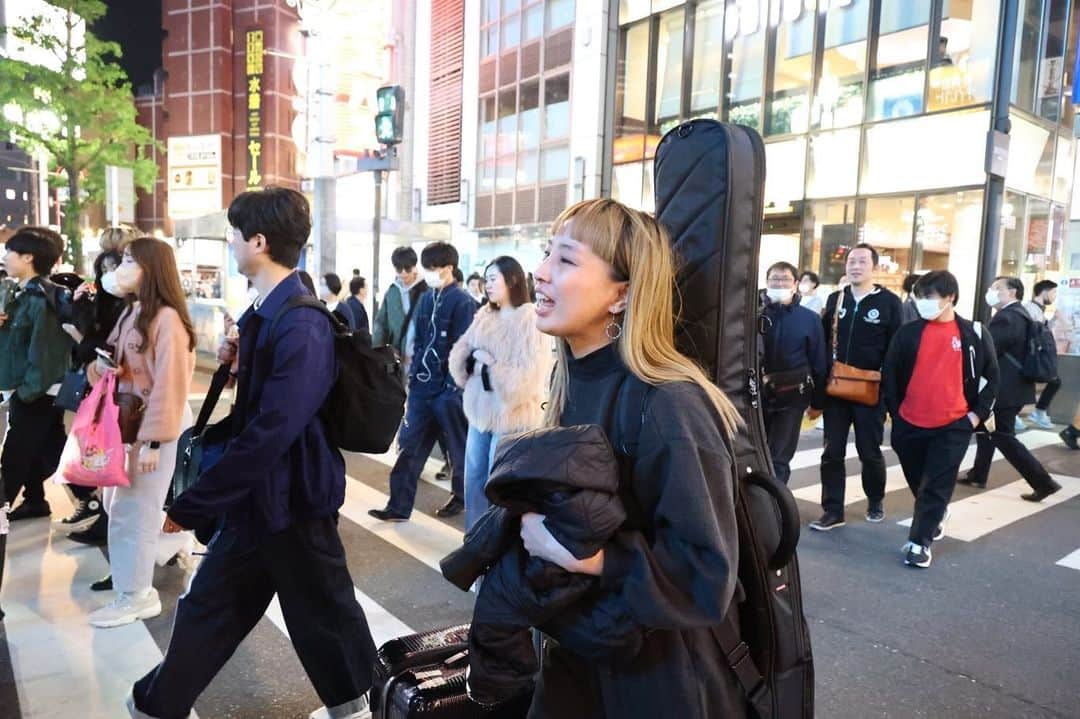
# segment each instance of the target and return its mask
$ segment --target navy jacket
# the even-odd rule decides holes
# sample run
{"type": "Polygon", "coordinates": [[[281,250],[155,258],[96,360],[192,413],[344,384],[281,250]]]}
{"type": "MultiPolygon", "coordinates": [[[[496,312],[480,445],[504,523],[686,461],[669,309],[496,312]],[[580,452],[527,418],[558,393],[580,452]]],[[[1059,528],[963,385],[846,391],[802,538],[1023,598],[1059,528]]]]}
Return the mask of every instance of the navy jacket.
{"type": "Polygon", "coordinates": [[[827,361],[824,335],[820,317],[817,313],[800,306],[794,302],[790,304],[771,303],[765,306],[763,313],[766,320],[764,340],[765,352],[763,359],[764,372],[768,373],[807,367],[816,387],[824,387],[827,374],[827,361]]]}
{"type": "Polygon", "coordinates": [[[447,389],[459,391],[449,373],[449,356],[451,348],[470,326],[477,308],[476,302],[457,283],[439,290],[428,290],[421,299],[414,318],[415,324],[414,352],[410,369],[410,393],[430,397],[440,394],[447,389]]]}
{"type": "Polygon", "coordinates": [[[344,302],[350,309],[354,317],[355,323],[352,329],[366,333],[370,333],[370,328],[368,316],[366,309],[362,303],[354,296],[351,296],[344,302]]]}
{"type": "Polygon", "coordinates": [[[1026,346],[1028,325],[1033,321],[1021,302],[1014,302],[995,313],[987,326],[992,337],[997,356],[1000,373],[1000,385],[996,406],[1006,409],[1020,408],[1035,401],[1035,383],[1023,376],[1020,372],[1019,364],[1023,362],[1026,356],[1026,346]]]}
{"type": "Polygon", "coordinates": [[[238,321],[240,368],[233,417],[234,435],[222,457],[200,477],[200,481],[174,501],[168,513],[179,525],[190,528],[205,527],[210,519],[249,526],[255,532],[278,532],[296,521],[334,516],[344,501],[345,469],[342,453],[329,442],[319,412],[338,375],[331,325],[319,310],[301,307],[283,314],[271,339],[268,332],[274,315],[290,297],[308,293],[295,272],[276,286],[257,309],[250,307],[238,321]]]}

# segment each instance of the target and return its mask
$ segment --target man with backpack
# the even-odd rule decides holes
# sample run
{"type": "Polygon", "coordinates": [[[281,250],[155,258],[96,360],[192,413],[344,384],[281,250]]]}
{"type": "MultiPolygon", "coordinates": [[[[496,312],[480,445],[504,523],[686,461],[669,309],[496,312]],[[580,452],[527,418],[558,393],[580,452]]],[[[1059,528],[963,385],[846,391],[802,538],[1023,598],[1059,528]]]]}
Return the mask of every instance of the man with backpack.
{"type": "Polygon", "coordinates": [[[1017,277],[997,277],[986,294],[984,301],[997,312],[987,326],[993,339],[1000,371],[1000,387],[997,402],[994,408],[994,432],[977,435],[977,452],[974,467],[966,476],[958,479],[959,483],[978,488],[985,488],[995,449],[1000,450],[1005,458],[1033,488],[1033,492],[1020,495],[1023,500],[1039,502],[1058,491],[1061,487],[1022,443],[1016,438],[1015,419],[1022,407],[1035,401],[1035,382],[1025,370],[1025,365],[1038,358],[1031,354],[1029,339],[1033,322],[1023,305],[1024,285],[1017,277]]]}
{"type": "Polygon", "coordinates": [[[417,253],[410,247],[399,247],[392,252],[391,259],[396,274],[394,282],[386,292],[374,320],[373,339],[374,346],[390,345],[398,351],[401,357],[406,375],[408,375],[411,362],[415,326],[412,320],[420,300],[428,288],[419,273],[417,253]]]}
{"type": "Polygon", "coordinates": [[[366,717],[375,649],[365,615],[357,602],[337,527],[338,511],[345,498],[344,457],[331,442],[320,413],[338,374],[334,335],[323,310],[306,305],[279,312],[307,291],[294,270],[312,227],[307,199],[287,188],[269,187],[237,196],[230,205],[228,239],[240,272],[251,280],[260,297],[239,320],[237,389],[231,419],[232,437],[221,457],[211,467],[202,466],[199,480],[174,500],[165,523],[166,533],[188,528],[213,532],[206,555],[187,592],[179,601],[171,640],[162,663],[136,683],[127,703],[135,718],[187,716],[199,696],[278,595],[292,644],[325,707],[311,716],[366,717]]]}
{"type": "Polygon", "coordinates": [[[0,309],[0,391],[9,402],[8,431],[0,463],[7,498],[12,504],[23,491],[23,502],[8,515],[12,521],[50,516],[50,507],[44,496],[44,480],[55,472],[66,440],[63,418],[64,410],[54,404],[56,390],[69,366],[73,341],[63,329],[58,299],[67,291],[46,279],[62,253],[63,241],[57,233],[43,227],[22,227],[6,240],[4,260],[7,271],[18,284],[0,309]]]}
{"type": "Polygon", "coordinates": [[[477,305],[455,279],[458,260],[457,250],[449,243],[437,242],[426,246],[421,256],[425,282],[431,288],[424,296],[416,313],[416,334],[409,380],[409,390],[405,420],[398,438],[399,455],[390,475],[390,498],[386,508],[369,510],[369,514],[382,521],[397,522],[407,521],[413,509],[419,476],[436,440],[441,437],[452,468],[452,496],[436,513],[440,518],[453,516],[464,511],[464,450],[468,427],[463,408],[462,393],[449,374],[449,351],[471,324],[477,305]]]}
{"type": "MultiPolygon", "coordinates": [[[[816,392],[809,418],[824,414],[824,447],[821,463],[822,503],[823,515],[808,526],[815,531],[828,531],[844,525],[846,472],[845,463],[848,435],[853,424],[857,452],[862,465],[862,484],[868,503],[865,517],[868,522],[881,523],[885,517],[883,505],[886,482],[886,469],[881,447],[884,435],[885,410],[876,386],[866,395],[870,403],[829,395],[825,387],[816,392]]],[[[871,245],[859,243],[848,251],[846,262],[847,287],[830,295],[822,321],[827,347],[831,347],[829,366],[830,378],[842,367],[862,374],[880,372],[890,342],[902,323],[902,306],[898,296],[873,281],[873,272],[878,263],[878,253],[871,245]]]]}
{"type": "MultiPolygon", "coordinates": [[[[1052,280],[1041,280],[1034,285],[1032,302],[1025,305],[1037,325],[1048,334],[1051,340],[1053,336],[1050,324],[1045,315],[1046,309],[1056,302],[1058,283],[1052,280]]],[[[1033,425],[1044,430],[1053,430],[1053,424],[1049,416],[1048,411],[1062,384],[1059,376],[1054,376],[1047,381],[1029,418],[1033,425]]],[[[1050,346],[1054,349],[1056,354],[1056,347],[1051,341],[1050,346]]]]}

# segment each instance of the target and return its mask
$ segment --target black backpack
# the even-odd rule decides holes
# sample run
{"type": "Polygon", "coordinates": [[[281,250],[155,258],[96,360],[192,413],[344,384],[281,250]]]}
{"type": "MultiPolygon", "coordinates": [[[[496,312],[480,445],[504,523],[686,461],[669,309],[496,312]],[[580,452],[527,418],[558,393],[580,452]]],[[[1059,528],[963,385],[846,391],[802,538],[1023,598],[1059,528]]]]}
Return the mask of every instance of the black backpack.
{"type": "Polygon", "coordinates": [[[1026,322],[1025,354],[1022,363],[1018,361],[1006,352],[1006,356],[1018,367],[1021,376],[1033,382],[1040,383],[1052,382],[1058,378],[1056,341],[1046,321],[1040,322],[1036,321],[1028,314],[1026,309],[1021,308],[1026,322]]]}
{"type": "MultiPolygon", "coordinates": [[[[736,482],[736,512],[740,548],[738,592],[725,623],[713,631],[746,695],[749,715],[758,719],[810,719],[814,714],[814,674],[809,632],[804,614],[796,549],[801,522],[791,490],[774,479],[765,433],[760,383],[763,342],[759,327],[758,264],[762,227],[765,168],[764,145],[759,135],[748,127],[694,119],[669,131],[657,146],[654,169],[656,216],[670,234],[678,264],[677,295],[681,302],[675,340],[680,351],[697,361],[735,406],[747,426],[731,442],[736,482]]],[[[637,396],[624,398],[630,406],[619,415],[636,416],[637,396]]],[[[637,390],[643,408],[648,391],[637,390]]]]}
{"type": "Polygon", "coordinates": [[[278,320],[295,307],[307,307],[319,310],[329,321],[333,330],[338,369],[337,378],[320,412],[330,440],[345,451],[381,454],[390,448],[403,417],[406,394],[401,365],[395,350],[388,346],[372,348],[367,333],[352,331],[330,312],[322,302],[308,295],[298,295],[289,299],[277,312],[270,325],[269,335],[272,339],[278,320]]]}

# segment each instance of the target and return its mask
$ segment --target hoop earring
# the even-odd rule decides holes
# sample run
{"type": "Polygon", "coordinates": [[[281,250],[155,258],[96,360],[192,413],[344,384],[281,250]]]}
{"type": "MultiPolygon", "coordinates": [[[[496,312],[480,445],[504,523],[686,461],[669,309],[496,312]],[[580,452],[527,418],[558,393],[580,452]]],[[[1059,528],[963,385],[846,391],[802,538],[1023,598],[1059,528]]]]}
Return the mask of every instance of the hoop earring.
{"type": "Polygon", "coordinates": [[[611,313],[611,322],[606,326],[605,331],[606,336],[611,340],[614,341],[618,340],[622,334],[622,326],[617,322],[616,322],[614,313],[611,313]]]}

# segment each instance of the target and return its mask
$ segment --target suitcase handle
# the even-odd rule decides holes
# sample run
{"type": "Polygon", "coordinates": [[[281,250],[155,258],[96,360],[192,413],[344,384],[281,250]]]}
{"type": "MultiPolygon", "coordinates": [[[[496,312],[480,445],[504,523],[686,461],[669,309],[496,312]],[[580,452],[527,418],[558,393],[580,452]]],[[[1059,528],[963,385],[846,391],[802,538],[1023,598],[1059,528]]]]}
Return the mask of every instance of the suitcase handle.
{"type": "Polygon", "coordinates": [[[798,510],[794,497],[789,489],[773,478],[754,471],[748,475],[748,481],[766,491],[775,501],[780,514],[781,535],[777,548],[769,562],[770,569],[777,570],[781,569],[787,565],[795,554],[800,532],[800,522],[798,510]]]}

